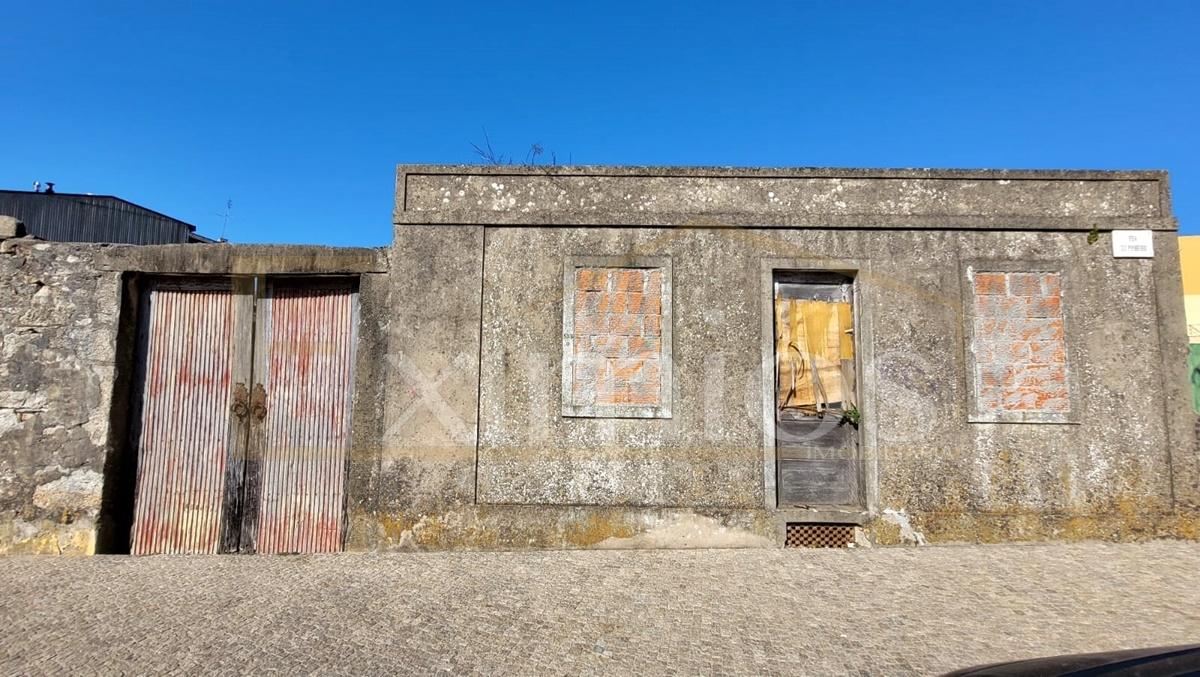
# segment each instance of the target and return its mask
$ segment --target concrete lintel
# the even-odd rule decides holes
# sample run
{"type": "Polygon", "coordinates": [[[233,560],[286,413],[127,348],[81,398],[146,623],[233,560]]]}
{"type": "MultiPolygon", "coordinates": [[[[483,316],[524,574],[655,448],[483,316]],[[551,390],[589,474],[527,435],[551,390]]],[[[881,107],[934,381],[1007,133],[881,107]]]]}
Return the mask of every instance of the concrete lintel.
{"type": "Polygon", "coordinates": [[[236,245],[223,243],[137,246],[133,245],[114,245],[101,248],[97,260],[99,270],[164,274],[215,274],[224,275],[303,274],[307,275],[381,273],[388,271],[387,249],[370,248],[346,248],[300,245],[236,245]]]}

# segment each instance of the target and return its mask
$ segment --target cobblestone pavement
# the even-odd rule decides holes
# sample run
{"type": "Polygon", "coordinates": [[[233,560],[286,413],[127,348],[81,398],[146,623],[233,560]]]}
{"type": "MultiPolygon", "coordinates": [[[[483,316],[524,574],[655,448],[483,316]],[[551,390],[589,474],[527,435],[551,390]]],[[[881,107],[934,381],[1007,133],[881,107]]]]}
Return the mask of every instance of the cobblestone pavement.
{"type": "Polygon", "coordinates": [[[974,664],[1049,654],[1200,642],[1200,543],[1161,542],[1136,545],[1101,544],[972,546],[836,551],[602,551],[299,556],[0,558],[0,619],[4,619],[0,669],[3,674],[213,672],[573,674],[923,674],[974,664]]]}

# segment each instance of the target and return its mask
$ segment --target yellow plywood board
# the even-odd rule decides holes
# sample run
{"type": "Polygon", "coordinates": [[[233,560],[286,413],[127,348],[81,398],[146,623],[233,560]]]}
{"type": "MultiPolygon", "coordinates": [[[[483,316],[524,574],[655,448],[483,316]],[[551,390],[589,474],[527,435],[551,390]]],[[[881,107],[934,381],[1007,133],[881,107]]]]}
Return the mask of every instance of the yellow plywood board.
{"type": "Polygon", "coordinates": [[[776,298],[775,303],[778,404],[780,408],[816,413],[827,408],[829,404],[848,401],[852,381],[843,370],[852,368],[854,358],[851,308],[849,302],[833,302],[813,300],[776,298]]]}
{"type": "Polygon", "coordinates": [[[1184,296],[1185,317],[1186,317],[1189,340],[1189,343],[1193,344],[1200,343],[1200,294],[1189,294],[1184,296]]]}
{"type": "MultiPolygon", "coordinates": [[[[1200,236],[1181,236],[1179,240],[1180,257],[1184,291],[1184,295],[1200,295],[1200,236]]],[[[1200,318],[1189,317],[1189,323],[1200,323],[1200,318]]]]}

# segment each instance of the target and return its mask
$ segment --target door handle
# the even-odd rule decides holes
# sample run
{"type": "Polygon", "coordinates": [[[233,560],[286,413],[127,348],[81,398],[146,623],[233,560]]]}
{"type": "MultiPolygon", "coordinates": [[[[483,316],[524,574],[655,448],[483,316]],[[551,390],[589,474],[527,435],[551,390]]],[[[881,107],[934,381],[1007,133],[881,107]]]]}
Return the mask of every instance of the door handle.
{"type": "Polygon", "coordinates": [[[261,383],[256,383],[251,396],[251,403],[250,407],[253,414],[258,421],[262,421],[265,417],[267,412],[267,402],[265,389],[261,383]]]}
{"type": "Polygon", "coordinates": [[[231,411],[239,420],[244,420],[249,410],[248,402],[249,396],[246,385],[240,382],[235,384],[232,398],[231,411]]]}

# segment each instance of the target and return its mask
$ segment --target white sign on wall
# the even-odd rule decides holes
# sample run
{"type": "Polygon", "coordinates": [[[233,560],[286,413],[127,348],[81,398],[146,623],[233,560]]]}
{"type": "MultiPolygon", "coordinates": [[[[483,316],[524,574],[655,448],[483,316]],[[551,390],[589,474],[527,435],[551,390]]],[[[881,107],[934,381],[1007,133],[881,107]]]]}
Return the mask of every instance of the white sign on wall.
{"type": "Polygon", "coordinates": [[[1113,230],[1112,235],[1113,256],[1120,258],[1153,258],[1154,254],[1153,247],[1153,236],[1151,230],[1113,230]]]}

